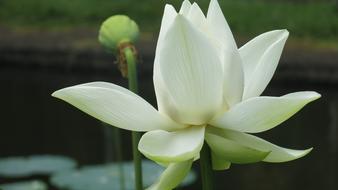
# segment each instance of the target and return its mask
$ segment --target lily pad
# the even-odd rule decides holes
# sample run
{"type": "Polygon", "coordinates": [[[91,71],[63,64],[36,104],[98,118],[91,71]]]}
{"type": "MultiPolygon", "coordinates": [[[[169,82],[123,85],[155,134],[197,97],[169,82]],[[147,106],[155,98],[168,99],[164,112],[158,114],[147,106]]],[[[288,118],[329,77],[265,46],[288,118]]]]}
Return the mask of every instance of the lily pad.
{"type": "MultiPolygon", "coordinates": [[[[78,170],[68,171],[63,172],[54,174],[51,178],[51,183],[55,186],[61,189],[76,190],[120,190],[121,185],[120,182],[120,167],[116,164],[110,164],[106,165],[87,166],[82,168],[78,170]]],[[[164,168],[150,161],[145,160],[142,162],[143,172],[143,180],[144,186],[149,186],[157,180],[157,179],[164,170],[164,168]]],[[[133,162],[124,162],[122,165],[124,176],[124,190],[134,190],[134,177],[133,162]]],[[[197,179],[195,173],[191,172],[187,177],[182,184],[184,186],[188,185],[192,183],[197,179]]]]}
{"type": "Polygon", "coordinates": [[[77,163],[73,160],[67,157],[62,156],[44,155],[33,155],[35,156],[23,157],[12,157],[0,159],[0,176],[7,177],[25,177],[35,175],[48,175],[53,173],[71,169],[76,167],[77,163]]]}
{"type": "Polygon", "coordinates": [[[35,180],[33,181],[20,182],[14,183],[4,184],[0,185],[0,189],[3,190],[46,190],[48,189],[46,184],[44,182],[35,180]]]}

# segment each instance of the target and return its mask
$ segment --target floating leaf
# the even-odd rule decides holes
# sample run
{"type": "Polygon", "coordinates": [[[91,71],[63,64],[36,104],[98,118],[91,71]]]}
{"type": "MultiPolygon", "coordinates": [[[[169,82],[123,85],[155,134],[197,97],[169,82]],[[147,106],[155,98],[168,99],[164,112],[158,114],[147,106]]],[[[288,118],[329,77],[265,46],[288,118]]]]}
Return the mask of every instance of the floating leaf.
{"type": "Polygon", "coordinates": [[[0,176],[9,177],[25,177],[33,175],[48,175],[53,173],[71,169],[77,166],[75,161],[67,157],[62,156],[44,155],[33,155],[35,156],[23,157],[12,157],[0,159],[0,176]]]}
{"type": "Polygon", "coordinates": [[[20,182],[14,183],[4,184],[0,185],[0,190],[46,190],[48,189],[46,184],[44,182],[35,180],[33,181],[20,182]]]}
{"type": "MultiPolygon", "coordinates": [[[[78,170],[68,171],[63,172],[54,174],[51,179],[51,183],[55,186],[61,189],[78,190],[120,190],[121,185],[120,182],[120,172],[118,164],[109,164],[107,165],[87,166],[82,168],[78,170]]],[[[145,160],[142,162],[143,172],[143,181],[145,186],[149,186],[156,181],[158,177],[164,170],[164,168],[150,161],[145,160]]],[[[125,181],[125,185],[124,183],[125,190],[134,190],[134,168],[132,162],[126,162],[122,164],[125,181]]],[[[196,179],[195,173],[191,172],[184,181],[182,185],[185,186],[193,183],[196,179]]]]}

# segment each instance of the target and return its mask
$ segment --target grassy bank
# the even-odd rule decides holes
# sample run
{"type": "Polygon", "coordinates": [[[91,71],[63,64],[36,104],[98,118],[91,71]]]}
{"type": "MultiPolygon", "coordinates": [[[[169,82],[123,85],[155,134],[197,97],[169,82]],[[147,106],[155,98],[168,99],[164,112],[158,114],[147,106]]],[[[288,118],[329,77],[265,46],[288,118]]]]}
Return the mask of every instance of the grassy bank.
{"type": "MultiPolygon", "coordinates": [[[[159,27],[164,4],[169,2],[179,9],[180,0],[163,1],[159,0],[58,0],[0,0],[0,24],[15,27],[24,27],[61,28],[77,26],[81,26],[98,27],[103,19],[114,14],[127,14],[138,22],[142,30],[148,32],[157,32],[159,27]]],[[[338,11],[336,7],[332,2],[328,1],[301,3],[297,3],[278,1],[261,1],[239,0],[234,1],[226,0],[219,0],[223,10],[233,30],[237,35],[248,36],[252,36],[268,30],[279,28],[286,28],[295,36],[301,38],[328,41],[337,41],[338,31],[338,11]]],[[[209,0],[197,0],[205,12],[206,11],[209,0]]]]}

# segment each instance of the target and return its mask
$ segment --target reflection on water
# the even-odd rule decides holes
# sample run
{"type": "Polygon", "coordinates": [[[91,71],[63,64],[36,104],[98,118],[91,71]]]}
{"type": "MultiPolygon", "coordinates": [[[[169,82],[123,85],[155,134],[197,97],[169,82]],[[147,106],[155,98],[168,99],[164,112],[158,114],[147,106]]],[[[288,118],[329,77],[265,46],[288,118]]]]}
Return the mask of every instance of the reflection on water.
{"type": "MultiPolygon", "coordinates": [[[[65,155],[75,158],[82,164],[89,164],[100,163],[110,159],[116,159],[114,153],[106,151],[112,149],[109,132],[103,128],[98,121],[88,116],[69,105],[49,96],[53,91],[69,85],[98,80],[109,81],[126,86],[125,81],[118,76],[111,76],[106,72],[85,73],[66,71],[40,70],[20,70],[8,68],[0,70],[0,82],[2,89],[0,94],[1,110],[0,157],[18,155],[41,154],[58,154],[65,155]]],[[[337,141],[338,91],[331,86],[327,85],[288,80],[273,80],[265,94],[270,95],[280,95],[295,91],[306,90],[317,90],[324,96],[319,100],[309,105],[295,116],[275,129],[258,135],[270,141],[280,145],[292,148],[307,148],[312,145],[315,149],[309,156],[292,162],[277,164],[260,163],[248,165],[233,165],[229,171],[217,172],[215,181],[217,189],[250,190],[254,189],[267,190],[296,190],[300,189],[315,190],[322,189],[333,190],[338,188],[337,181],[337,141]]],[[[155,95],[154,95],[151,75],[141,75],[140,86],[141,95],[148,101],[155,105],[155,95]]],[[[123,149],[124,159],[131,159],[129,133],[122,130],[123,149]]],[[[199,182],[190,189],[199,189],[199,182]]]]}

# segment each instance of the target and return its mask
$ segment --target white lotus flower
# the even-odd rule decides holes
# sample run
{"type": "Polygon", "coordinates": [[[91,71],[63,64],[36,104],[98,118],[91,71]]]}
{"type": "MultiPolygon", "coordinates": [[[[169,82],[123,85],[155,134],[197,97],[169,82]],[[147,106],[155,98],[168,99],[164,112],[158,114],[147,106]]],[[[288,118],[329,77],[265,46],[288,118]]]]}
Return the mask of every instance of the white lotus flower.
{"type": "Polygon", "coordinates": [[[255,38],[242,47],[238,49],[232,34],[220,8],[217,0],[212,0],[206,17],[197,4],[185,0],[178,14],[171,5],[166,5],[162,21],[161,29],[157,45],[154,67],[154,81],[158,110],[137,95],[126,89],[113,84],[102,82],[94,82],[70,87],[56,91],[53,95],[71,104],[92,116],[102,121],[123,129],[146,132],[139,142],[139,150],[147,157],[159,163],[170,164],[156,184],[151,188],[156,189],[171,189],[178,185],[190,168],[193,160],[198,158],[200,151],[205,140],[211,148],[213,169],[227,169],[231,163],[276,162],[285,162],[299,158],[307,154],[312,149],[302,150],[294,150],[280,147],[246,133],[256,133],[268,130],[278,125],[289,118],[308,103],[321,97],[318,93],[309,91],[292,93],[279,97],[260,96],[271,79],[276,68],[289,32],[285,30],[277,30],[265,33],[255,38]],[[173,174],[174,178],[167,178],[173,174]]]}

